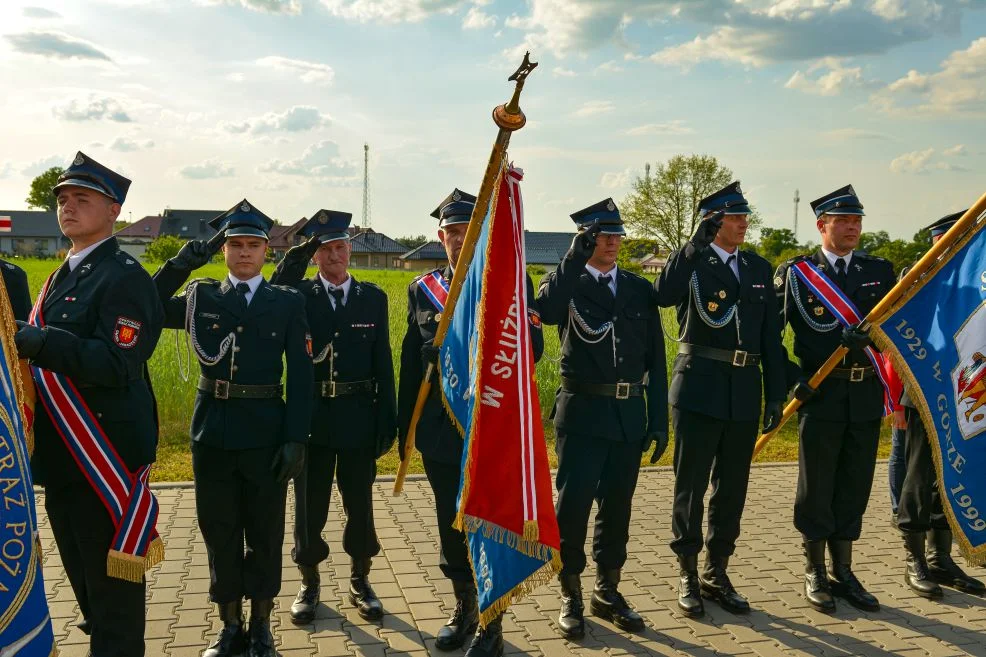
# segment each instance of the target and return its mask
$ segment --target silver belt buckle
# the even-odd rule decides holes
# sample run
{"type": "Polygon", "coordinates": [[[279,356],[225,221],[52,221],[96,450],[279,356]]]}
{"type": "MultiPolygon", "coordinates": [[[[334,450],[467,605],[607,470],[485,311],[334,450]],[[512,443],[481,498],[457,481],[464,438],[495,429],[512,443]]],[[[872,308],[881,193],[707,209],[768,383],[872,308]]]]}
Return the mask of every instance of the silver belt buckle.
{"type": "Polygon", "coordinates": [[[748,352],[740,350],[735,350],[733,356],[732,365],[738,367],[745,367],[747,363],[748,352]]]}
{"type": "Polygon", "coordinates": [[[617,382],[616,385],[616,399],[620,400],[624,400],[629,398],[630,394],[630,383],[626,382],[617,382]]]}
{"type": "Polygon", "coordinates": [[[865,367],[861,367],[853,366],[850,371],[850,382],[862,382],[864,379],[865,371],[865,367]]]}
{"type": "Polygon", "coordinates": [[[230,382],[223,380],[216,380],[214,388],[214,397],[217,399],[222,399],[224,400],[229,399],[229,392],[230,382]]]}

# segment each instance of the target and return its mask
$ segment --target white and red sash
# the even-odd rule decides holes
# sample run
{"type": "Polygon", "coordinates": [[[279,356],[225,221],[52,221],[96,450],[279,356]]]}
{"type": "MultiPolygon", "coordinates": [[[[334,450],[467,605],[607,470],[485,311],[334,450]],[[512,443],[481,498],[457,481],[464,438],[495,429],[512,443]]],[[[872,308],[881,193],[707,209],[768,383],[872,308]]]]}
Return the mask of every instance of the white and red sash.
{"type": "MultiPolygon", "coordinates": [[[[148,485],[150,465],[140,466],[136,472],[130,472],[71,380],[64,375],[32,365],[33,379],[46,412],[75,462],[107,510],[115,528],[115,533],[107,559],[107,574],[112,577],[141,583],[146,571],[165,557],[163,543],[156,530],[158,504],[148,485]]],[[[46,281],[30,314],[29,323],[39,327],[45,326],[42,307],[53,278],[54,272],[46,281]]]]}
{"type": "MultiPolygon", "coordinates": [[[[802,259],[790,267],[798,278],[823,304],[843,326],[849,326],[861,322],[863,318],[853,303],[826,275],[807,259],[802,259]]],[[[871,347],[866,347],[864,351],[874,368],[875,373],[885,390],[884,415],[890,415],[894,409],[894,403],[885,374],[884,356],[871,347]]]]}
{"type": "Polygon", "coordinates": [[[417,284],[439,312],[443,312],[449,291],[449,283],[439,271],[433,271],[417,279],[417,284]]]}

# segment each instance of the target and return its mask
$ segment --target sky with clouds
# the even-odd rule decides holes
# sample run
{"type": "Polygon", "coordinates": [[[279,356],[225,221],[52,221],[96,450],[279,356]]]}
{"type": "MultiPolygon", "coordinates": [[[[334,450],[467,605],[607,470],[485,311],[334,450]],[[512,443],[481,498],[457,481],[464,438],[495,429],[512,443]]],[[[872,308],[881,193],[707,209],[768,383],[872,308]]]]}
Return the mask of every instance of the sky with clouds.
{"type": "Polygon", "coordinates": [[[731,168],[769,226],[792,227],[795,189],[801,194],[799,238],[814,236],[808,201],[847,183],[854,185],[868,211],[864,227],[904,238],[944,213],[965,208],[986,190],[986,129],[986,0],[167,0],[4,1],[0,6],[0,209],[22,209],[31,177],[53,165],[67,166],[78,149],[134,179],[123,217],[158,214],[166,207],[223,210],[245,197],[286,224],[324,207],[362,214],[363,144],[369,143],[372,226],[393,236],[435,232],[429,212],[454,187],[476,192],[496,131],[489,112],[511,94],[507,80],[528,48],[540,66],[529,79],[521,102],[530,123],[513,137],[510,156],[525,171],[524,194],[527,225],[531,230],[569,230],[569,213],[609,196],[621,200],[645,166],[681,153],[709,153],[731,168]]]}

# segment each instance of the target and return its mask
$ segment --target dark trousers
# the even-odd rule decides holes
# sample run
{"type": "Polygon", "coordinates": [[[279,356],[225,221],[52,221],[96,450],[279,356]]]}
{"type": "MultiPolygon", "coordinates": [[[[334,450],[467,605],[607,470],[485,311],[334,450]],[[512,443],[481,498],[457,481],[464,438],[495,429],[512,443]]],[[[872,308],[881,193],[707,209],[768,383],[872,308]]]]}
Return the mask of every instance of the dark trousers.
{"type": "Polygon", "coordinates": [[[299,523],[297,512],[294,534],[296,542],[291,556],[298,565],[315,566],[328,558],[329,548],[321,533],[327,521],[333,480],[337,479],[346,519],[343,537],[343,548],[353,560],[367,559],[379,554],[380,548],[375,531],[372,500],[372,488],[376,474],[375,450],[371,449],[347,449],[339,450],[319,445],[309,445],[303,482],[296,480],[296,494],[303,485],[306,491],[307,522],[303,525],[299,523]],[[307,540],[302,539],[302,532],[307,533],[307,540]]]}
{"type": "Polygon", "coordinates": [[[107,557],[114,534],[114,528],[106,509],[88,483],[46,489],[45,508],[64,567],[83,615],[89,621],[91,629],[90,648],[92,657],[142,657],[145,653],[144,640],[145,618],[145,583],[136,583],[107,576],[107,557]]]}
{"type": "Polygon", "coordinates": [[[880,430],[880,419],[859,422],[823,420],[813,416],[802,415],[799,419],[800,448],[799,455],[799,474],[794,511],[794,524],[807,540],[837,539],[855,541],[860,537],[863,518],[871,492],[880,430]]]}
{"type": "Polygon", "coordinates": [[[672,522],[673,539],[670,546],[678,556],[697,555],[702,549],[703,537],[704,496],[711,482],[712,492],[709,500],[707,548],[710,556],[722,557],[732,555],[740,532],[741,517],[744,509],[749,479],[752,455],[759,429],[758,420],[723,420],[672,406],[672,421],[675,438],[674,466],[675,482],[672,522]]]}
{"type": "Polygon", "coordinates": [[[440,560],[440,567],[444,575],[450,580],[468,582],[473,581],[472,569],[469,560],[465,534],[452,527],[457,511],[457,501],[461,472],[459,465],[446,463],[424,458],[423,462],[426,474],[434,494],[441,547],[440,560]]]}
{"type": "Polygon", "coordinates": [[[892,429],[892,438],[891,449],[888,459],[888,473],[891,510],[895,516],[898,512],[900,496],[906,469],[905,441],[906,429],[898,429],[896,427],[892,429]]]}
{"type": "Polygon", "coordinates": [[[913,408],[905,407],[907,422],[904,446],[906,469],[903,482],[898,510],[898,526],[901,530],[911,532],[923,532],[933,529],[948,529],[949,527],[943,508],[933,461],[932,448],[928,440],[928,436],[918,411],[913,408]]]}
{"type": "Polygon", "coordinates": [[[286,484],[278,483],[271,468],[277,447],[229,451],[192,442],[192,461],[195,484],[197,519],[206,546],[210,572],[210,599],[218,605],[243,599],[273,599],[280,592],[286,489],[286,484]]]}
{"type": "Polygon", "coordinates": [[[641,453],[641,441],[630,443],[589,436],[558,430],[556,442],[558,461],[556,484],[558,495],[556,509],[561,541],[562,574],[580,574],[586,567],[585,543],[588,523],[593,501],[598,504],[593,533],[593,558],[600,570],[620,569],[626,563],[632,502],[639,472],[641,453]]]}

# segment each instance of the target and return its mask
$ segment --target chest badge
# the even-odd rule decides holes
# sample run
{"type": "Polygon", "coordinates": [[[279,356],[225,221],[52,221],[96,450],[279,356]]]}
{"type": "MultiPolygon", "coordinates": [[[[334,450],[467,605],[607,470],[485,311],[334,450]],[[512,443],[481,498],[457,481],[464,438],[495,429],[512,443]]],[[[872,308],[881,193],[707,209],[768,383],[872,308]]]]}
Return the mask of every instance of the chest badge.
{"type": "Polygon", "coordinates": [[[709,312],[714,312],[718,309],[719,305],[717,302],[713,301],[709,301],[707,304],[707,308],[709,312]]]}
{"type": "Polygon", "coordinates": [[[436,322],[440,322],[442,318],[442,314],[441,312],[434,314],[434,321],[436,322]]]}
{"type": "Polygon", "coordinates": [[[815,306],[813,310],[814,314],[819,317],[823,315],[825,308],[822,306],[815,306]]]}
{"type": "Polygon", "coordinates": [[[721,289],[718,293],[718,297],[723,300],[725,300],[727,295],[726,291],[721,289]]]}

